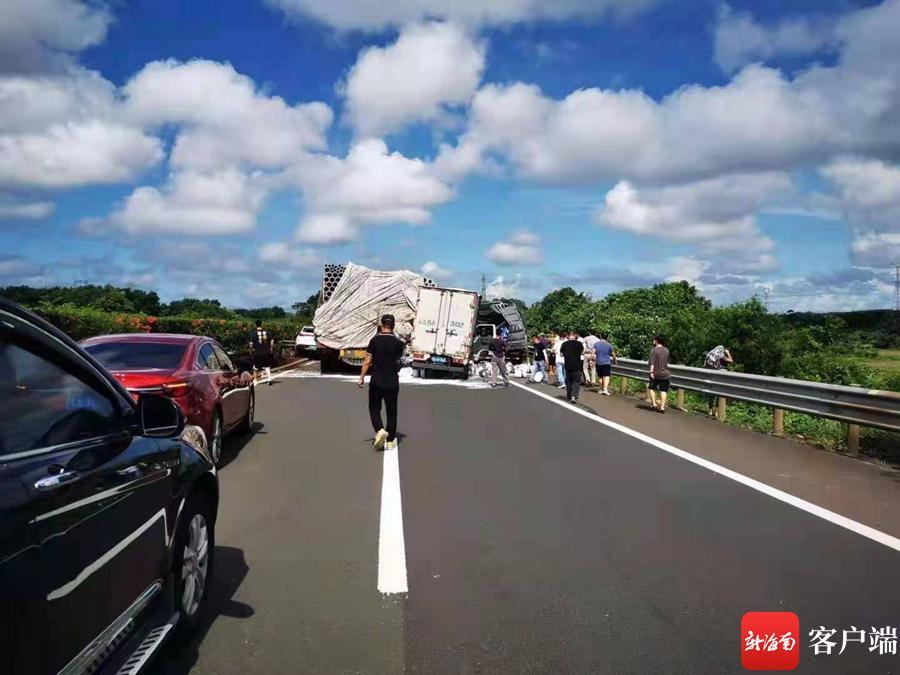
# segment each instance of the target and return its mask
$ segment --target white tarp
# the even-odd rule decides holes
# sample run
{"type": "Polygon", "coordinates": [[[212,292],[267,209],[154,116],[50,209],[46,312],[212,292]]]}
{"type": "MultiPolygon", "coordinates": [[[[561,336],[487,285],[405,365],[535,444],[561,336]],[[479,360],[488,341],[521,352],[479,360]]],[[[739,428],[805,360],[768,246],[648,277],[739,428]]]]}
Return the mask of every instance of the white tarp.
{"type": "Polygon", "coordinates": [[[396,320],[395,333],[405,340],[411,335],[419,289],[424,283],[424,277],[411,271],[377,271],[349,263],[328,301],[315,310],[314,324],[317,340],[327,346],[334,348],[364,348],[376,333],[382,314],[393,314],[396,320]]]}

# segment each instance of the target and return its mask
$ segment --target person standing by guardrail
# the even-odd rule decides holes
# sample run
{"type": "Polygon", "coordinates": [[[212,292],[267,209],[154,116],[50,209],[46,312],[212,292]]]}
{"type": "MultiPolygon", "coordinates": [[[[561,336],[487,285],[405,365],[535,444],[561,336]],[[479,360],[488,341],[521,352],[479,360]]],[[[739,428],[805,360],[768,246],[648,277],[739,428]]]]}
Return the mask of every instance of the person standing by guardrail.
{"type": "MultiPolygon", "coordinates": [[[[713,370],[723,370],[727,369],[727,365],[735,363],[729,350],[722,345],[718,345],[708,352],[705,358],[704,367],[713,370]]],[[[714,416],[716,412],[715,409],[718,397],[712,394],[706,395],[708,411],[709,416],[714,416]]]]}
{"type": "Polygon", "coordinates": [[[669,360],[669,351],[665,344],[665,338],[661,335],[655,335],[654,340],[654,346],[650,356],[650,365],[649,390],[653,409],[661,413],[665,412],[670,381],[669,360]],[[657,406],[657,393],[659,392],[660,402],[657,406]]]}
{"type": "Polygon", "coordinates": [[[608,334],[601,331],[600,338],[595,344],[593,349],[596,360],[596,367],[597,375],[600,379],[601,389],[601,394],[610,396],[609,386],[612,364],[616,362],[616,356],[614,348],[608,340],[608,334]]]}

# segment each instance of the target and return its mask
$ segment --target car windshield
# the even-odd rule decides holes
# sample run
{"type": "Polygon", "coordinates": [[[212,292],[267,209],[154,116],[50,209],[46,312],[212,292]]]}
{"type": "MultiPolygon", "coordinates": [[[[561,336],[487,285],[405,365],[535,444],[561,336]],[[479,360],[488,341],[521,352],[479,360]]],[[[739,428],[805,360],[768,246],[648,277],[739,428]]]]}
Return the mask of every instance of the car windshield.
{"type": "Polygon", "coordinates": [[[158,342],[105,342],[84,347],[86,351],[96,358],[107,368],[111,370],[165,369],[173,369],[178,367],[182,360],[187,345],[158,342]]]}

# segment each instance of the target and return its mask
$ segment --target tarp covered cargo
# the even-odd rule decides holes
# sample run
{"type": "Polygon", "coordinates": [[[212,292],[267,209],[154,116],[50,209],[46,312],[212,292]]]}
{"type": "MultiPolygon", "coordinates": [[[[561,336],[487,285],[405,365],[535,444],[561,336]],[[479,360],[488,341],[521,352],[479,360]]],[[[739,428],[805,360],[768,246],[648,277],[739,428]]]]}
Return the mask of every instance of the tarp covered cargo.
{"type": "Polygon", "coordinates": [[[395,331],[398,336],[405,339],[411,335],[419,287],[427,284],[423,276],[407,270],[391,271],[376,271],[349,262],[327,301],[317,309],[314,318],[314,325],[317,341],[334,349],[364,348],[376,333],[382,315],[389,313],[394,315],[396,322],[395,331]]]}

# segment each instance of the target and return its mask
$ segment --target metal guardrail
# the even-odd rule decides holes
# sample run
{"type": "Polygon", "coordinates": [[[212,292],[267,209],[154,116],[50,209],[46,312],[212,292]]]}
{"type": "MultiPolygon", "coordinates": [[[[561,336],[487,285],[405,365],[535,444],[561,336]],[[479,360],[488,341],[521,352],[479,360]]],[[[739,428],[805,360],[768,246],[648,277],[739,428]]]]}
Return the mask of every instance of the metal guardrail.
{"type": "MultiPolygon", "coordinates": [[[[854,425],[873,427],[890,431],[900,432],[900,393],[790,379],[684,366],[670,366],[671,387],[764,405],[779,410],[788,410],[831,419],[854,425]]],[[[649,380],[649,366],[647,362],[620,358],[612,370],[613,374],[632,379],[649,380]]]]}

